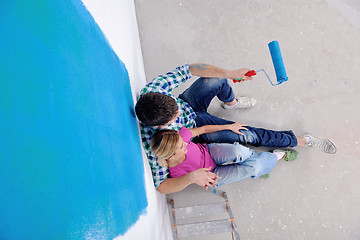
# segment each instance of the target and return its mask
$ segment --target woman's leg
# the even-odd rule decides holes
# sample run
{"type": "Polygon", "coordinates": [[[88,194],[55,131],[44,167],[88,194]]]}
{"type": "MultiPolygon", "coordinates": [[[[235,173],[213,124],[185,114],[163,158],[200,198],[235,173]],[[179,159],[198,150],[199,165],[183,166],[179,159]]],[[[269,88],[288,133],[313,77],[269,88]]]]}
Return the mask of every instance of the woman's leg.
{"type": "Polygon", "coordinates": [[[218,166],[227,162],[239,163],[243,162],[250,157],[255,154],[255,151],[241,145],[237,142],[236,142],[232,144],[228,143],[216,143],[208,144],[207,147],[209,151],[211,157],[218,166]]]}
{"type": "Polygon", "coordinates": [[[253,155],[248,159],[241,163],[237,164],[221,165],[216,167],[213,172],[219,175],[219,178],[216,185],[220,186],[240,181],[247,178],[257,178],[263,175],[270,173],[276,165],[277,161],[277,157],[273,154],[269,152],[262,152],[253,155]]]}

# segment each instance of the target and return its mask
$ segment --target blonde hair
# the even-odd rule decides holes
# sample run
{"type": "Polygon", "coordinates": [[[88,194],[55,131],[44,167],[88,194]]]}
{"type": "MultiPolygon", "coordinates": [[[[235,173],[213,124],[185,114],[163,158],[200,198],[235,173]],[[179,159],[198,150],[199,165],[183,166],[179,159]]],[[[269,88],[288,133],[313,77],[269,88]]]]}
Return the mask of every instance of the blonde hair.
{"type": "Polygon", "coordinates": [[[168,165],[167,161],[175,152],[177,148],[180,138],[180,136],[177,131],[173,130],[160,130],[154,134],[150,142],[152,152],[158,157],[157,161],[160,166],[167,167],[168,165]]]}

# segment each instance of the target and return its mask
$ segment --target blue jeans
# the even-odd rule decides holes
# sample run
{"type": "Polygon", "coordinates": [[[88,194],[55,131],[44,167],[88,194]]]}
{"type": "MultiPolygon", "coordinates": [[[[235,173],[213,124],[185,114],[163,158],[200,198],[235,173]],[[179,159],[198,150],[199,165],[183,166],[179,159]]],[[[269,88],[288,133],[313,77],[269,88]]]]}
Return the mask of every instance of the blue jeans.
{"type": "MultiPolygon", "coordinates": [[[[220,101],[227,102],[233,101],[235,97],[233,90],[228,83],[227,79],[211,78],[199,78],[187,89],[183,93],[179,95],[179,97],[190,104],[197,116],[195,120],[198,127],[206,125],[220,125],[232,123],[234,121],[225,120],[214,116],[208,113],[207,109],[212,99],[217,96],[220,101]]],[[[229,130],[226,130],[212,133],[204,134],[195,139],[194,142],[211,143],[231,143],[238,142],[242,144],[249,144],[254,146],[277,147],[292,147],[297,146],[297,140],[292,131],[276,131],[246,126],[247,130],[240,130],[244,135],[237,134],[229,130]]]]}
{"type": "Polygon", "coordinates": [[[212,158],[217,165],[213,171],[216,174],[220,177],[217,182],[216,186],[219,186],[236,182],[248,178],[257,178],[262,175],[270,173],[276,165],[277,161],[277,158],[275,154],[268,152],[255,153],[255,151],[243,146],[236,142],[232,144],[226,143],[216,143],[208,144],[207,147],[212,158]],[[232,162],[231,164],[221,165],[227,162],[232,162]]]}

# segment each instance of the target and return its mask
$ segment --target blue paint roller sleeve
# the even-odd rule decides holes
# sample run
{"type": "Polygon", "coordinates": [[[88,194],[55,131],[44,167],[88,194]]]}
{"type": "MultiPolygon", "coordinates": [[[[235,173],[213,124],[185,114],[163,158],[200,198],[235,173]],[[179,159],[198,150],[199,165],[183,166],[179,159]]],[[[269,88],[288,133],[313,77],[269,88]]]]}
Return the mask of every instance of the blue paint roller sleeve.
{"type": "Polygon", "coordinates": [[[288,80],[283,60],[280,49],[278,41],[273,41],[268,44],[268,45],[272,59],[278,83],[281,83],[288,80]]]}

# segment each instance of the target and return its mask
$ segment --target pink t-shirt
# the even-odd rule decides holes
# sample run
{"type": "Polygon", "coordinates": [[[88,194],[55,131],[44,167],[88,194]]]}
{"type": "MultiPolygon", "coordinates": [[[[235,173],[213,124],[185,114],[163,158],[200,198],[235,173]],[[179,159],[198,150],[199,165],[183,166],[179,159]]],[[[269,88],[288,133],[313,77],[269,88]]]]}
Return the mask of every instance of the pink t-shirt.
{"type": "Polygon", "coordinates": [[[216,165],[212,159],[210,155],[206,146],[201,144],[196,144],[190,141],[192,137],[192,134],[190,130],[184,127],[182,127],[179,132],[179,134],[182,138],[184,142],[188,143],[187,148],[186,158],[183,162],[179,164],[174,167],[169,167],[169,173],[171,177],[179,177],[196,170],[200,168],[207,168],[211,165],[211,171],[213,171],[216,165]]]}

